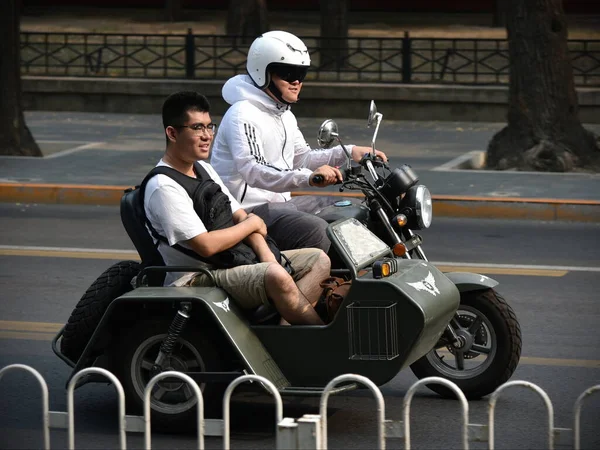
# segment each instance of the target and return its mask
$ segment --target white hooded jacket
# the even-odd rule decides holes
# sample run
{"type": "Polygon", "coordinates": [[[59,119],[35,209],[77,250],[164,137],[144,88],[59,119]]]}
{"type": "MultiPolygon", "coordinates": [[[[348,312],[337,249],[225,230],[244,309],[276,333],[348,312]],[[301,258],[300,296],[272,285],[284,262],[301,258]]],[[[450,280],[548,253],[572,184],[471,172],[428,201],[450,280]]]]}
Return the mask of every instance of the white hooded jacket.
{"type": "MultiPolygon", "coordinates": [[[[222,90],[223,97],[231,106],[223,117],[212,149],[211,164],[235,198],[246,208],[269,202],[283,202],[291,199],[290,190],[309,187],[309,177],[314,170],[323,165],[339,166],[347,162],[341,145],[328,149],[311,149],[298,127],[297,121],[289,106],[275,101],[264,92],[256,87],[248,75],[238,75],[228,80],[222,90]]],[[[350,153],[353,145],[345,145],[350,153]]]]}

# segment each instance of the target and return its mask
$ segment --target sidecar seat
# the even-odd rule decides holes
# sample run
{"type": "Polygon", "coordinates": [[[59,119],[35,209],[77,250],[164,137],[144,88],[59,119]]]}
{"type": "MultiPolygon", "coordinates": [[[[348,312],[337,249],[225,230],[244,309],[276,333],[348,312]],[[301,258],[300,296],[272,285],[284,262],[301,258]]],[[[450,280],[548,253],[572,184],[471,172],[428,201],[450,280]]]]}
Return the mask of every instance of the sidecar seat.
{"type": "MultiPolygon", "coordinates": [[[[142,267],[153,266],[165,266],[165,263],[152,238],[145,225],[145,215],[140,200],[140,194],[139,185],[134,188],[127,189],[121,199],[120,210],[121,220],[126,231],[141,258],[141,263],[142,267]]],[[[166,274],[162,274],[154,274],[149,284],[156,285],[162,285],[166,274]]]]}

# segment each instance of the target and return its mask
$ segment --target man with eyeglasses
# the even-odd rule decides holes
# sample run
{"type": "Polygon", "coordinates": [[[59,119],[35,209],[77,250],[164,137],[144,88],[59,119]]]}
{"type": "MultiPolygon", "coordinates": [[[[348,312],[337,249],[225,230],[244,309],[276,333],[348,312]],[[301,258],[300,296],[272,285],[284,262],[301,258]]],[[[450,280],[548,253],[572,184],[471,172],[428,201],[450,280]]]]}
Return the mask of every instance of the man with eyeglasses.
{"type": "MultiPolygon", "coordinates": [[[[263,218],[270,233],[282,250],[314,246],[328,252],[330,243],[326,235],[327,223],[313,214],[333,202],[331,198],[314,196],[291,197],[290,191],[311,186],[324,187],[342,181],[342,175],[337,168],[347,161],[341,145],[328,149],[311,149],[298,127],[297,121],[290,106],[298,101],[303,82],[310,65],[310,56],[307,47],[299,38],[285,31],[272,31],[263,34],[252,43],[247,58],[247,75],[238,75],[228,80],[222,90],[223,97],[231,106],[224,116],[213,147],[211,163],[231,192],[243,207],[263,218]],[[314,175],[321,175],[323,180],[318,186],[312,182],[314,175]]],[[[350,145],[345,145],[357,162],[372,148],[350,145]]],[[[378,155],[386,160],[385,153],[378,151],[378,155]]]]}
{"type": "MultiPolygon", "coordinates": [[[[157,165],[145,178],[140,187],[146,218],[146,224],[166,265],[171,266],[201,267],[210,270],[217,285],[229,293],[237,304],[244,309],[254,309],[262,305],[274,306],[282,317],[282,324],[320,325],[324,323],[314,309],[321,293],[319,282],[329,275],[330,260],[322,250],[311,248],[280,252],[267,235],[265,224],[259,216],[246,213],[207,161],[216,126],[209,115],[210,106],[206,97],[195,92],[182,91],[170,95],[163,104],[162,115],[166,141],[165,153],[157,165]]],[[[212,282],[207,275],[192,273],[169,273],[164,284],[203,286],[212,286],[212,282]]]]}

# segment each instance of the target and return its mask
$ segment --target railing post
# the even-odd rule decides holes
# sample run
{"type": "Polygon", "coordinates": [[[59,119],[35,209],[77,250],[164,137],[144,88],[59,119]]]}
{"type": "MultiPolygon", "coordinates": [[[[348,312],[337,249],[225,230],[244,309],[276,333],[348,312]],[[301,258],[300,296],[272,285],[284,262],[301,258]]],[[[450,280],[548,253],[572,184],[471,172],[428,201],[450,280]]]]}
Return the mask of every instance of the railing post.
{"type": "Polygon", "coordinates": [[[50,450],[50,435],[49,430],[50,426],[49,419],[49,393],[47,384],[41,374],[33,368],[29,366],[21,364],[13,364],[0,369],[0,380],[6,372],[16,369],[22,369],[30,373],[35,377],[39,384],[42,392],[42,411],[44,450],[50,450]]]}
{"type": "Polygon", "coordinates": [[[186,62],[185,66],[186,70],[186,78],[193,79],[195,75],[195,47],[194,36],[191,28],[188,28],[188,32],[185,39],[185,58],[186,62]]]}
{"type": "Polygon", "coordinates": [[[125,394],[121,383],[116,376],[104,368],[96,367],[89,367],[76,373],[69,382],[67,388],[67,402],[68,424],[68,445],[70,450],[75,450],[74,431],[74,390],[78,380],[82,377],[91,374],[97,374],[102,375],[109,379],[114,385],[118,395],[118,422],[120,446],[122,450],[126,450],[126,430],[125,407],[125,394]]]}
{"type": "Polygon", "coordinates": [[[276,430],[279,430],[279,425],[283,419],[283,404],[281,396],[276,386],[270,380],[258,375],[250,374],[248,375],[240,376],[231,382],[226,389],[223,398],[223,448],[226,450],[230,450],[230,399],[235,388],[240,384],[247,381],[252,382],[258,382],[262,384],[265,389],[273,395],[275,402],[276,430]]]}
{"type": "Polygon", "coordinates": [[[277,424],[276,445],[277,450],[289,450],[298,448],[298,424],[291,418],[284,418],[277,424]]]}
{"type": "Polygon", "coordinates": [[[411,83],[412,73],[412,66],[411,51],[412,43],[408,31],[405,31],[404,36],[402,40],[402,82],[407,84],[411,83]]]}
{"type": "Polygon", "coordinates": [[[596,385],[590,388],[589,388],[582,393],[577,399],[574,408],[574,450],[580,450],[581,447],[580,442],[580,421],[581,411],[583,404],[584,399],[589,396],[596,392],[600,392],[600,385],[596,385]]]}
{"type": "Polygon", "coordinates": [[[526,381],[516,380],[514,381],[506,382],[497,388],[490,397],[488,402],[489,420],[488,424],[489,434],[489,450],[495,450],[495,431],[494,427],[495,407],[498,397],[502,391],[509,387],[516,386],[522,386],[532,390],[540,396],[544,402],[548,413],[548,444],[547,448],[550,450],[554,450],[554,412],[552,403],[547,393],[535,384],[526,381]]]}
{"type": "Polygon", "coordinates": [[[298,444],[297,448],[300,450],[312,450],[321,448],[321,431],[320,416],[318,415],[306,414],[296,421],[298,428],[297,432],[298,436],[298,444]]]}

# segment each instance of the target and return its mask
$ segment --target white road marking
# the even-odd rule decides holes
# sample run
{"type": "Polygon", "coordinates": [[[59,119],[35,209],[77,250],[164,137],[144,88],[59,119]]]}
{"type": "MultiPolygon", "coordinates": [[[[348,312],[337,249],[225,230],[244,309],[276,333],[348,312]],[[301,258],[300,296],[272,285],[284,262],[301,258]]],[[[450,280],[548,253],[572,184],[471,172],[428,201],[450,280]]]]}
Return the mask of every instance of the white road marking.
{"type": "MultiPolygon", "coordinates": [[[[36,158],[44,160],[63,156],[77,152],[83,150],[97,147],[106,144],[105,142],[88,142],[81,145],[53,153],[47,156],[43,156],[42,158],[37,157],[14,155],[0,155],[0,159],[25,159],[36,158]]],[[[73,144],[82,143],[82,141],[40,141],[37,143],[44,143],[67,144],[73,144]]]]}
{"type": "Polygon", "coordinates": [[[93,142],[68,149],[63,150],[55,153],[49,154],[51,155],[44,157],[47,159],[53,158],[60,157],[77,152],[83,150],[98,147],[105,144],[105,142],[93,142]]]}

